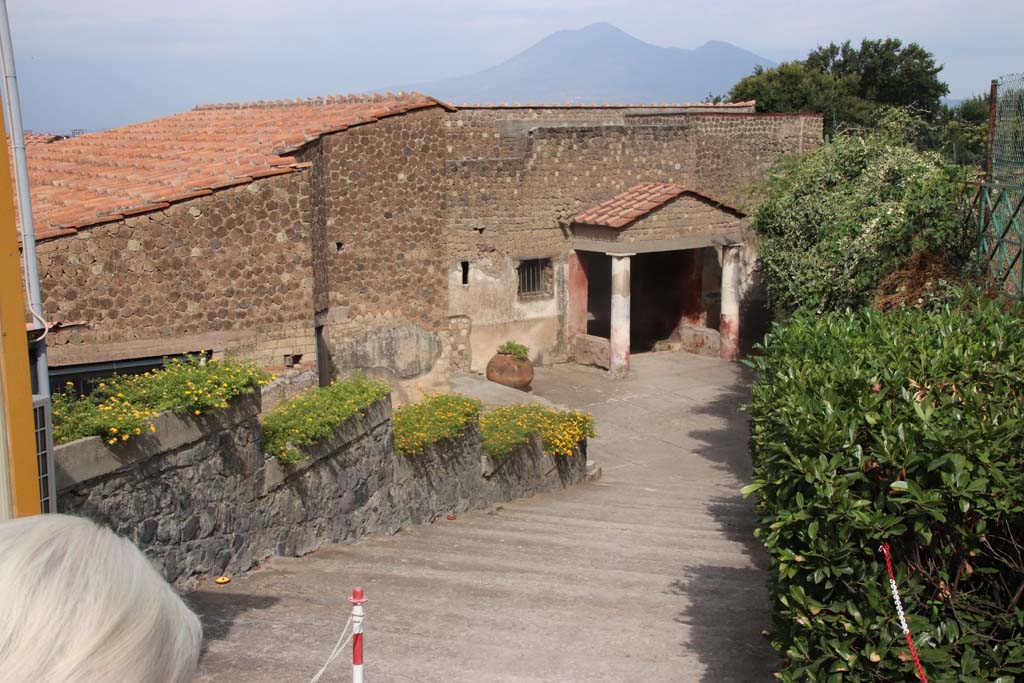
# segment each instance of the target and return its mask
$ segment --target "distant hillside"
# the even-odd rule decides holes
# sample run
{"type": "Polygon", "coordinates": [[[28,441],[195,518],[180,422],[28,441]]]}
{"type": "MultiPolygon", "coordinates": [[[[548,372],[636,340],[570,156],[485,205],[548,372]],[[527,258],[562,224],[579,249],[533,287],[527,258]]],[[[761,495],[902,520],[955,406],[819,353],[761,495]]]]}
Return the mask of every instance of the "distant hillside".
{"type": "Polygon", "coordinates": [[[725,94],[741,78],[750,74],[755,65],[775,66],[770,60],[725,42],[711,41],[694,50],[659,47],[642,41],[609,24],[599,23],[581,29],[556,32],[505,62],[472,75],[413,85],[406,87],[452,102],[667,102],[700,101],[709,94],[725,94]]]}

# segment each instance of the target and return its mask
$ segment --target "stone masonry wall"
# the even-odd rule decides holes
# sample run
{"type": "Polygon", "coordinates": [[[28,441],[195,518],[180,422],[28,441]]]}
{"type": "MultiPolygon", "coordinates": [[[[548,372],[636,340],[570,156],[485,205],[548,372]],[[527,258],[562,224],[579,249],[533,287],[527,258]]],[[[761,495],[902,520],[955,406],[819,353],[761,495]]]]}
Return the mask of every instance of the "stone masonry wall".
{"type": "Polygon", "coordinates": [[[299,353],[310,352],[313,284],[309,230],[309,189],[304,173],[292,173],[209,194],[154,212],[81,231],[77,236],[41,242],[38,248],[44,309],[49,319],[83,324],[52,332],[49,338],[50,360],[55,365],[91,362],[211,349],[219,351],[236,350],[244,355],[273,361],[271,352],[261,343],[266,334],[289,339],[288,351],[299,353]]]}
{"type": "MultiPolygon", "coordinates": [[[[631,116],[662,115],[667,116],[715,110],[707,106],[635,106],[522,106],[518,107],[461,107],[445,116],[445,124],[448,129],[450,159],[472,159],[522,156],[528,131],[539,126],[577,126],[624,125],[631,116]]],[[[729,112],[753,112],[753,107],[745,108],[730,108],[729,112]]]]}
{"type": "Polygon", "coordinates": [[[544,453],[538,438],[498,461],[483,456],[478,431],[471,426],[461,438],[445,441],[414,457],[394,454],[390,399],[378,402],[337,429],[331,438],[307,450],[308,459],[288,466],[264,455],[258,419],[260,400],[253,396],[236,398],[228,409],[202,418],[164,414],[156,418],[158,431],[113,449],[96,436],[56,448],[59,511],[91,517],[134,541],[169,580],[187,586],[201,577],[241,573],[257,565],[268,555],[302,555],[327,543],[350,541],[369,533],[393,533],[407,525],[423,523],[444,515],[583,481],[586,471],[585,442],[574,456],[553,458],[544,453]]]}
{"type": "Polygon", "coordinates": [[[418,397],[419,392],[447,387],[447,285],[444,275],[445,136],[442,110],[437,108],[389,118],[321,138],[316,158],[309,153],[323,206],[323,247],[316,263],[324,280],[317,280],[317,290],[325,289],[325,296],[317,295],[318,324],[323,326],[333,376],[345,376],[358,369],[389,382],[401,400],[418,397]]]}
{"type": "Polygon", "coordinates": [[[432,331],[446,328],[447,291],[442,277],[445,186],[443,110],[437,108],[388,118],[370,125],[360,126],[323,138],[325,224],[330,307],[343,307],[350,319],[386,312],[401,313],[406,319],[432,331]]]}
{"type": "Polygon", "coordinates": [[[773,116],[738,114],[691,114],[674,119],[671,125],[643,125],[572,127],[542,127],[531,132],[525,154],[519,159],[452,160],[447,163],[449,182],[449,260],[472,259],[495,250],[509,255],[549,252],[568,248],[568,238],[560,223],[642,181],[674,182],[740,208],[748,208],[751,201],[746,189],[783,155],[809,150],[821,143],[821,116],[773,116]]]}

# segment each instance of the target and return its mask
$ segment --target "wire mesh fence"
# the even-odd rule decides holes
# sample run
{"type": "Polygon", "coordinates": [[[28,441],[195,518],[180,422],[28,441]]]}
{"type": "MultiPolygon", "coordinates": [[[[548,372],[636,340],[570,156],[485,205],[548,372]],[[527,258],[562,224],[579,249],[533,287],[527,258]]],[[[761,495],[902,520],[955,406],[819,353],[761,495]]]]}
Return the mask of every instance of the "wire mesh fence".
{"type": "Polygon", "coordinates": [[[1024,74],[1013,74],[1002,77],[993,83],[994,104],[994,119],[991,134],[991,181],[994,185],[1007,186],[1024,186],[1024,74]]]}
{"type": "Polygon", "coordinates": [[[1024,74],[1011,74],[992,82],[990,118],[988,180],[980,186],[977,201],[978,253],[979,265],[986,271],[993,284],[1009,296],[1018,299],[1024,299],[1024,74]]]}

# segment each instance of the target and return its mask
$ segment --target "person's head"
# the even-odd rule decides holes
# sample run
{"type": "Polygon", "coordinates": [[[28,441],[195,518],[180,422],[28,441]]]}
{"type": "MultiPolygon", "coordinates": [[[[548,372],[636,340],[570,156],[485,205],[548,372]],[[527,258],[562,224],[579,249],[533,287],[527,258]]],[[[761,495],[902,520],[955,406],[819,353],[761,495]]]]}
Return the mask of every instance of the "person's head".
{"type": "Polygon", "coordinates": [[[199,620],[131,542],[86,519],[49,513],[0,523],[0,678],[7,683],[45,682],[50,683],[187,683],[194,676],[203,634],[199,620]]]}

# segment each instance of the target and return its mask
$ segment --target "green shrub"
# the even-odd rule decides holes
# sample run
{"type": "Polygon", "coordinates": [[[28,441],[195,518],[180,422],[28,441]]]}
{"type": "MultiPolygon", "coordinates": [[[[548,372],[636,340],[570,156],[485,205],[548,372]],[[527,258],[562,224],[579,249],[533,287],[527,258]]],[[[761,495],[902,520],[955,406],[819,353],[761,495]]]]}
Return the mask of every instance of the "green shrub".
{"type": "Polygon", "coordinates": [[[1024,306],[1009,312],[974,295],[961,304],[944,304],[931,311],[909,309],[886,313],[869,311],[797,316],[786,326],[775,326],[752,365],[756,373],[750,411],[754,482],[744,493],[758,492],[759,535],[771,558],[770,592],[774,608],[773,646],[784,659],[783,681],[916,681],[890,595],[879,544],[890,541],[909,624],[931,681],[1011,683],[1024,673],[1024,444],[1024,306]]]}
{"type": "Polygon", "coordinates": [[[405,455],[414,455],[423,453],[426,448],[444,439],[457,438],[463,436],[467,427],[478,422],[481,405],[479,401],[456,394],[429,394],[419,402],[401,406],[394,411],[392,423],[396,452],[405,455]]]}
{"type": "Polygon", "coordinates": [[[569,456],[583,439],[594,436],[593,417],[576,411],[559,411],[537,404],[517,404],[496,408],[483,414],[481,418],[481,429],[483,449],[486,454],[492,457],[504,456],[520,445],[527,443],[532,432],[539,432],[542,438],[545,451],[556,456],[569,456]]]}
{"type": "Polygon", "coordinates": [[[338,427],[376,402],[387,396],[391,390],[386,384],[360,376],[344,381],[337,381],[324,388],[310,388],[299,395],[284,402],[264,416],[262,423],[265,451],[285,463],[294,463],[305,459],[300,447],[311,445],[330,437],[338,427]]]}
{"type": "Polygon", "coordinates": [[[98,383],[89,396],[77,396],[70,382],[62,392],[53,394],[53,426],[55,443],[64,443],[90,436],[101,436],[111,445],[155,429],[149,420],[161,412],[172,411],[177,413],[199,415],[226,407],[228,402],[237,395],[251,393],[272,378],[250,363],[227,359],[207,361],[197,356],[182,360],[172,359],[163,368],[138,375],[120,376],[98,383]]]}
{"type": "Polygon", "coordinates": [[[966,222],[965,169],[945,164],[939,154],[917,151],[912,142],[915,120],[902,110],[890,111],[876,129],[838,135],[833,142],[798,158],[789,159],[767,176],[765,201],[755,210],[752,226],[760,237],[759,254],[770,302],[780,320],[803,308],[822,312],[869,304],[876,289],[889,274],[906,263],[914,251],[927,250],[959,266],[969,252],[972,234],[966,222]]]}
{"type": "Polygon", "coordinates": [[[525,361],[529,359],[529,348],[526,346],[510,340],[500,346],[498,350],[501,353],[506,353],[511,355],[515,360],[525,361]]]}

